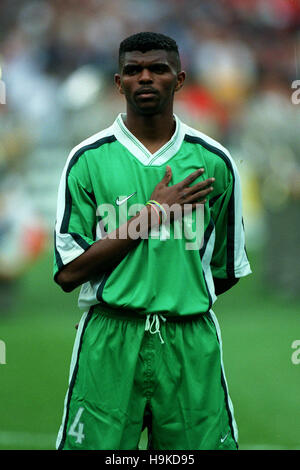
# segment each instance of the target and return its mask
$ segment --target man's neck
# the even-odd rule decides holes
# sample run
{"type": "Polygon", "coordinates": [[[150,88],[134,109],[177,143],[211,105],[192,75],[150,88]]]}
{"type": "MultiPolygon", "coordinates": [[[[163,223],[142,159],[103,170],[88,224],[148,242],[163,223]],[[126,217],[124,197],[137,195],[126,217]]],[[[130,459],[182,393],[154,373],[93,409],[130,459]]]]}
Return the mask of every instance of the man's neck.
{"type": "Polygon", "coordinates": [[[149,115],[137,115],[127,111],[124,123],[129,130],[151,153],[155,153],[160,148],[169,141],[174,133],[176,124],[172,112],[167,115],[163,114],[149,115]]]}

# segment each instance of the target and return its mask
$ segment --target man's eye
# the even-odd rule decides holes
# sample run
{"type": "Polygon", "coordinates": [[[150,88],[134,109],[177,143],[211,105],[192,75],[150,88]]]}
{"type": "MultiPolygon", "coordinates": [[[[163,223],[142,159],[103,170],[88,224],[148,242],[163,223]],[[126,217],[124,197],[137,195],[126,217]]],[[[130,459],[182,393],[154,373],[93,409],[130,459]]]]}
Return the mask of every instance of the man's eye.
{"type": "Polygon", "coordinates": [[[123,73],[127,75],[133,75],[137,73],[138,71],[138,67],[125,67],[123,73]]]}
{"type": "Polygon", "coordinates": [[[165,65],[153,65],[155,66],[151,66],[153,67],[151,68],[154,73],[156,73],[161,74],[166,72],[167,68],[165,65]]]}

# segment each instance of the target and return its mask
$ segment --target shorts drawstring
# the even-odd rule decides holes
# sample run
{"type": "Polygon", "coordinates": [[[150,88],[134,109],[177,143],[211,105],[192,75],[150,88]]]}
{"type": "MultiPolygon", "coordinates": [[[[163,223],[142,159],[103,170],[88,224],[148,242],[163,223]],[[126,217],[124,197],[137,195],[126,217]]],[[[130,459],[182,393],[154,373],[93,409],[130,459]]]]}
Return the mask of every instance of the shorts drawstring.
{"type": "Polygon", "coordinates": [[[161,343],[164,344],[164,342],[161,335],[160,328],[160,320],[166,321],[166,318],[159,314],[153,314],[152,322],[150,324],[150,318],[152,314],[148,314],[146,319],[145,326],[145,331],[149,331],[149,333],[154,334],[158,333],[160,338],[161,343]],[[155,330],[152,329],[155,324],[155,330]]]}

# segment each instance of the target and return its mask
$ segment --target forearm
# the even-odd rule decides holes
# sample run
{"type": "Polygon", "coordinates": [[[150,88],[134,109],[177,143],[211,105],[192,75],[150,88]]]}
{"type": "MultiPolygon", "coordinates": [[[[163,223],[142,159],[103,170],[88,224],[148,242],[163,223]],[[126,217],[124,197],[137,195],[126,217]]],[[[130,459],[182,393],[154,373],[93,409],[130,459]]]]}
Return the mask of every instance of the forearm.
{"type": "Polygon", "coordinates": [[[95,242],[87,251],[63,268],[57,276],[56,280],[65,292],[70,292],[80,285],[108,271],[119,264],[122,260],[132,249],[136,248],[141,241],[148,233],[150,227],[157,223],[156,215],[151,210],[149,205],[143,208],[137,215],[131,218],[128,222],[106,236],[102,239],[95,242]]]}

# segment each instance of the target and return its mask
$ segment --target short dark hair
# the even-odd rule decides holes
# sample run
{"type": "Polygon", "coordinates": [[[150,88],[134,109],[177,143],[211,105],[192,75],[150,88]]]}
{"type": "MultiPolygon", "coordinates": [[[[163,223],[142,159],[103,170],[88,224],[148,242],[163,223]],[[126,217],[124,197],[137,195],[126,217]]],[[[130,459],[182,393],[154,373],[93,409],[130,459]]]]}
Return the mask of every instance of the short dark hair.
{"type": "Polygon", "coordinates": [[[179,53],[178,46],[175,40],[165,35],[160,33],[148,32],[141,32],[132,35],[126,38],[120,43],[119,50],[119,65],[121,69],[124,56],[126,52],[139,51],[143,53],[147,52],[151,50],[163,50],[174,53],[176,57],[178,72],[181,66],[180,61],[180,57],[179,53]]]}

